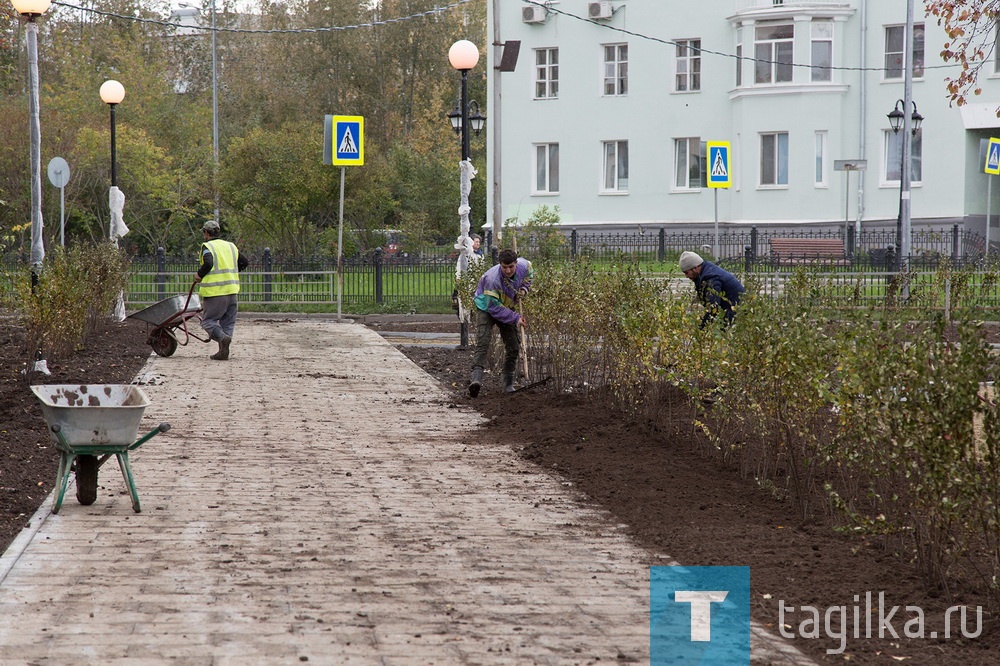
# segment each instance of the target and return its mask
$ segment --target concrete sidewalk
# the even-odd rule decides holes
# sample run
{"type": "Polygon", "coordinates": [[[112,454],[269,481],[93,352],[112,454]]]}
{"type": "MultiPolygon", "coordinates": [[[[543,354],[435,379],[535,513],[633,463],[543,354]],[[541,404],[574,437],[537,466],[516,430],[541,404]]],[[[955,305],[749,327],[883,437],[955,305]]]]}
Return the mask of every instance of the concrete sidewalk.
{"type": "MultiPolygon", "coordinates": [[[[440,385],[375,333],[355,323],[245,319],[239,323],[230,362],[207,360],[214,347],[195,342],[168,358],[152,357],[141,379],[151,400],[140,433],[165,420],[173,426],[130,456],[143,511],[135,515],[113,459],[101,469],[99,499],[91,506],[79,505],[71,488],[59,515],[48,515],[51,498],[32,521],[38,531],[23,534],[0,559],[0,664],[286,664],[548,664],[648,662],[648,567],[661,562],[630,543],[619,524],[584,503],[568,484],[519,459],[505,442],[472,443],[480,416],[452,405],[440,385]]],[[[752,649],[760,663],[808,663],[755,628],[752,649]]]]}

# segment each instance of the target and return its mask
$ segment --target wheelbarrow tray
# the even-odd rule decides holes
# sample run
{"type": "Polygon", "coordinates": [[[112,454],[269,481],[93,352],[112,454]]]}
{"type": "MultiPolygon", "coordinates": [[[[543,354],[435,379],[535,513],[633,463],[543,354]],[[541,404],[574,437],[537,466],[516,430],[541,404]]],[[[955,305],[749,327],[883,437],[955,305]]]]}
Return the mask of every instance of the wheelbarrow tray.
{"type": "Polygon", "coordinates": [[[150,401],[140,387],[133,385],[95,384],[64,384],[60,385],[32,385],[31,389],[41,402],[41,407],[52,440],[60,450],[67,445],[79,453],[95,450],[110,453],[119,446],[125,451],[136,441],[140,422],[150,401]],[[53,426],[58,426],[62,439],[53,431],[53,426]]]}
{"type": "Polygon", "coordinates": [[[195,313],[201,310],[200,296],[194,292],[188,295],[178,295],[165,299],[134,313],[128,316],[156,326],[164,325],[179,315],[189,313],[195,313]]]}

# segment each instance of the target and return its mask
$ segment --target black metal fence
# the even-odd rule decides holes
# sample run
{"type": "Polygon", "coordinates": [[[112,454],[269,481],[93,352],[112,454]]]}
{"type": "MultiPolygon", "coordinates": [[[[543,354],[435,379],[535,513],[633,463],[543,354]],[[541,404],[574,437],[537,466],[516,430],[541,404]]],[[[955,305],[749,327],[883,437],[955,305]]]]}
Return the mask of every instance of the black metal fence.
{"type": "MultiPolygon", "coordinates": [[[[452,248],[432,248],[416,252],[387,255],[378,250],[367,255],[345,258],[338,276],[336,257],[289,258],[275,256],[269,249],[250,255],[251,263],[242,276],[241,301],[247,305],[278,306],[288,309],[306,306],[328,306],[341,300],[342,304],[391,309],[450,309],[458,253],[452,248]]],[[[846,261],[828,262],[817,256],[811,267],[826,273],[891,273],[902,269],[914,272],[936,271],[946,261],[955,266],[992,266],[984,238],[955,226],[939,229],[913,229],[909,261],[901,263],[895,253],[895,231],[871,229],[854,238],[853,228],[837,231],[797,231],[749,228],[721,230],[719,236],[719,261],[734,270],[750,273],[793,273],[796,267],[777,263],[767,242],[775,238],[842,239],[846,261]]],[[[563,242],[519,236],[521,255],[569,260],[586,257],[601,263],[624,259],[642,264],[646,273],[669,272],[680,251],[694,250],[710,254],[716,238],[713,231],[667,233],[666,229],[627,233],[595,233],[571,232],[563,242]]],[[[198,263],[198,256],[168,256],[162,249],[153,257],[134,257],[126,301],[128,309],[141,308],[190,289],[198,263]]],[[[5,275],[27,264],[27,257],[5,257],[5,275]]]]}

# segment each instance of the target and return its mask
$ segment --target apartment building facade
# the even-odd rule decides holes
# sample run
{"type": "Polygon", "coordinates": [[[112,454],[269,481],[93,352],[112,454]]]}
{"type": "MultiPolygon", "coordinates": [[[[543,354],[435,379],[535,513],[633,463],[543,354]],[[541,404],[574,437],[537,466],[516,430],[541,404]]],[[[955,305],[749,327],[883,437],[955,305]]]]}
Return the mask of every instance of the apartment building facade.
{"type": "Polygon", "coordinates": [[[990,62],[979,80],[984,93],[962,108],[949,104],[944,79],[958,70],[939,59],[945,32],[917,1],[912,44],[906,44],[906,3],[901,0],[715,0],[698,4],[684,0],[553,0],[547,3],[493,1],[490,23],[495,44],[487,49],[490,74],[490,202],[493,218],[526,220],[538,206],[559,207],[564,226],[580,229],[690,228],[713,224],[831,228],[859,225],[866,228],[895,227],[899,208],[903,131],[893,132],[888,115],[904,98],[904,49],[913,51],[912,99],[923,121],[911,138],[911,206],[913,227],[952,225],[985,234],[988,204],[993,216],[992,240],[1000,240],[996,217],[1000,210],[1000,185],[989,189],[982,146],[992,137],[1000,137],[1000,65],[990,62]],[[728,142],[730,188],[717,189],[706,186],[718,164],[709,164],[709,142],[728,142]],[[519,60],[513,71],[498,70],[506,42],[520,42],[519,60]],[[865,170],[842,170],[847,162],[865,170]]]}

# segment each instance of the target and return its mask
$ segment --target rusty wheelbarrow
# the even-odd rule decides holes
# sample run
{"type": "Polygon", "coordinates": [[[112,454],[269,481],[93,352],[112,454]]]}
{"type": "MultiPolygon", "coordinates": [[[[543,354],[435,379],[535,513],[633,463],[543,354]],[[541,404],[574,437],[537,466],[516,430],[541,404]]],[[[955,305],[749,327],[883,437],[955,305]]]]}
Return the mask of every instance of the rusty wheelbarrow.
{"type": "Polygon", "coordinates": [[[193,293],[196,282],[192,284],[187,295],[177,295],[160,301],[128,316],[147,323],[147,342],[158,356],[169,357],[174,353],[179,345],[186,345],[192,337],[203,342],[209,342],[208,337],[202,337],[188,329],[188,321],[193,319],[200,321],[202,310],[199,294],[193,293]],[[183,336],[177,332],[182,332],[183,336]]]}
{"type": "Polygon", "coordinates": [[[42,404],[42,411],[48,425],[51,439],[60,453],[55,489],[56,495],[52,512],[58,513],[66,492],[71,471],[75,468],[78,501],[84,505],[91,505],[97,498],[98,469],[112,456],[116,457],[131,497],[133,510],[138,513],[141,509],[128,454],[156,435],[171,429],[169,424],[161,423],[154,430],[137,439],[139,424],[149,400],[140,387],[131,385],[96,384],[90,385],[70,384],[66,385],[34,385],[30,388],[42,404]]]}

